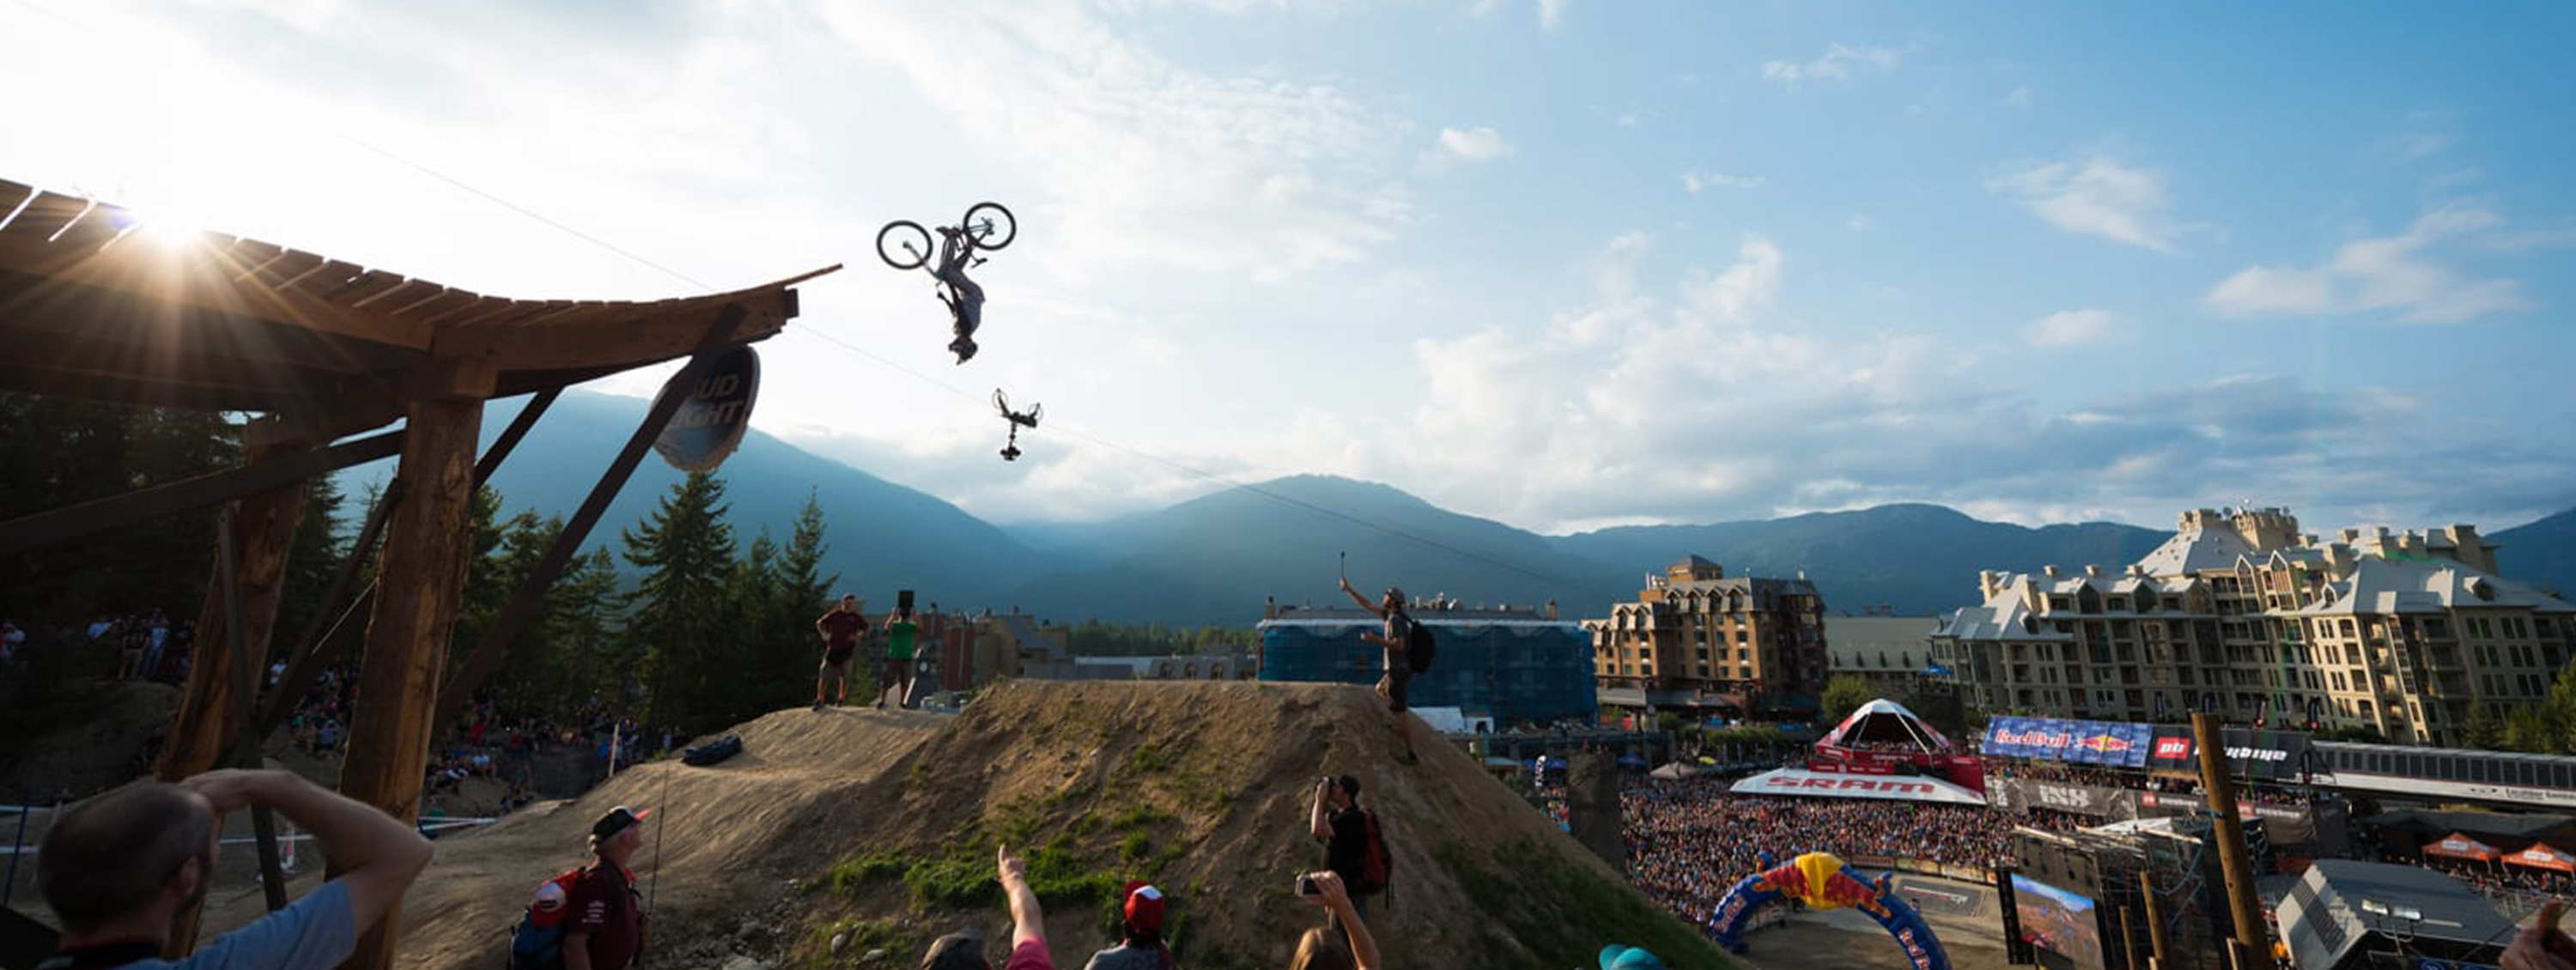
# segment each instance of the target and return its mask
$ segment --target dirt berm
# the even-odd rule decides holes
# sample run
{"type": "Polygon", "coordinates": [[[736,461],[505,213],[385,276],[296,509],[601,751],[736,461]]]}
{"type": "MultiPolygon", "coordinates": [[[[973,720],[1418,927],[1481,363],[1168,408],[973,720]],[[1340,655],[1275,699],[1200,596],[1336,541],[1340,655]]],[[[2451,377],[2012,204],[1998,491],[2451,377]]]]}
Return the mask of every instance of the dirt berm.
{"type": "MultiPolygon", "coordinates": [[[[990,688],[961,716],[851,709],[778,711],[738,728],[746,753],[713,768],[658,762],[623,773],[578,801],[535,806],[485,829],[440,840],[435,863],[407,899],[399,964],[407,970],[502,967],[508,928],[540,879],[580,862],[587,824],[616,803],[655,808],[656,837],[638,858],[639,876],[657,871],[653,968],[716,968],[738,953],[781,967],[916,966],[929,939],[967,924],[1004,939],[1008,920],[991,877],[996,839],[1029,857],[1057,962],[1071,970],[1110,941],[1115,900],[1126,878],[1149,879],[1172,893],[1171,935],[1184,967],[1286,967],[1297,937],[1320,913],[1294,896],[1294,875],[1320,866],[1322,852],[1308,834],[1308,804],[1320,775],[1350,773],[1363,779],[1363,802],[1380,812],[1394,861],[1392,886],[1368,914],[1390,967],[1589,967],[1604,942],[1647,946],[1674,968],[1724,966],[1723,958],[1691,928],[1667,916],[1460,751],[1424,735],[1420,765],[1398,765],[1387,713],[1370,691],[1358,687],[1247,683],[1010,682],[990,688]]],[[[237,893],[220,900],[212,925],[231,926],[250,916],[257,901],[237,893]]]]}

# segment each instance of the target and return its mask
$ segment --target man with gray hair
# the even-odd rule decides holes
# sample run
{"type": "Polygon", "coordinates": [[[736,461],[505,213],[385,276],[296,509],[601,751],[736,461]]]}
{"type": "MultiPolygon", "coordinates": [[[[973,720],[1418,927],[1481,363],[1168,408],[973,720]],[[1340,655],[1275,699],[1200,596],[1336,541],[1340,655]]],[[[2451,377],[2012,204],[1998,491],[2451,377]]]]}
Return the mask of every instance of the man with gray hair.
{"type": "Polygon", "coordinates": [[[432,847],[413,827],[285,771],[227,769],[201,774],[177,784],[139,782],[98,796],[62,814],[44,838],[38,861],[38,887],[63,926],[56,954],[38,965],[45,970],[105,970],[128,967],[245,970],[326,970],[352,955],[358,935],[391,910],[432,857],[432,847]],[[163,959],[176,916],[201,904],[212,879],[223,815],[253,805],[266,805],[313,835],[342,874],[306,897],[175,960],[163,959]]]}

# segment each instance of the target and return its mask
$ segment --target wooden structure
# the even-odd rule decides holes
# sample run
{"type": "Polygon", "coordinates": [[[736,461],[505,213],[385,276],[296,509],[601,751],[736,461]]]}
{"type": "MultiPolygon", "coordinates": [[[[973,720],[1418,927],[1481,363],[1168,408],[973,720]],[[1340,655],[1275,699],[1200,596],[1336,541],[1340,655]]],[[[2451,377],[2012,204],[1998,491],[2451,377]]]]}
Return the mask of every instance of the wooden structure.
{"type": "MultiPolygon", "coordinates": [[[[157,774],[173,780],[225,763],[256,762],[258,739],[276,727],[321,667],[329,631],[370,596],[353,590],[357,562],[383,538],[359,684],[367,701],[354,714],[341,791],[405,820],[415,820],[433,729],[478,686],[687,394],[664,393],[531,578],[453,676],[447,652],[468,555],[464,530],[471,494],[567,385],[688,356],[671,386],[688,389],[719,352],[776,335],[799,310],[793,284],[839,269],[838,265],[739,291],[650,302],[523,300],[484,295],[257,241],[205,234],[159,239],[115,207],[0,180],[0,390],[128,404],[258,414],[244,425],[244,466],[204,476],[0,521],[0,556],[179,511],[227,501],[194,664],[157,774]],[[267,659],[289,549],[310,477],[396,453],[399,468],[315,623],[294,644],[289,673],[262,706],[251,697],[267,659]],[[537,394],[486,455],[475,454],[485,400],[537,394]]],[[[388,966],[397,913],[361,942],[354,967],[388,966]]],[[[193,913],[172,943],[182,953],[193,944],[193,913]]]]}

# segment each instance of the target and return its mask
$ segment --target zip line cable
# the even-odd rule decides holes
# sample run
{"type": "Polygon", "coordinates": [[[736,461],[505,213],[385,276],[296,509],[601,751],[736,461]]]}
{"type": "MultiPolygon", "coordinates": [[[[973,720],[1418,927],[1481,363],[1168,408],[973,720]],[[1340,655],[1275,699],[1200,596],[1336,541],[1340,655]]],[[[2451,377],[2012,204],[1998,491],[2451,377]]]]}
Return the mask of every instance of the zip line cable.
{"type": "MultiPolygon", "coordinates": [[[[1059,424],[1051,426],[1070,437],[1155,462],[1200,478],[1445,553],[1552,584],[1579,588],[1580,584],[1555,576],[1253,485],[1233,481],[1225,476],[1059,424]]],[[[716,292],[716,286],[478,187],[446,173],[345,132],[337,132],[343,139],[413,170],[582,241],[708,292],[716,292]]],[[[810,325],[802,331],[918,380],[969,400],[977,400],[975,394],[810,325]]]]}

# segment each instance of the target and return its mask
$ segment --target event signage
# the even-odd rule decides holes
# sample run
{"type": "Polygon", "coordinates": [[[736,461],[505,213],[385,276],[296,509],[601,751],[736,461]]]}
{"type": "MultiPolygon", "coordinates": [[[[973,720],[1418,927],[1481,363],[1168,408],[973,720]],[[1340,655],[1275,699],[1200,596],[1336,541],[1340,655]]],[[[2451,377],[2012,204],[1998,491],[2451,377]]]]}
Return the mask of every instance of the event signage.
{"type": "Polygon", "coordinates": [[[1820,773],[1802,769],[1782,768],[1738,780],[1730,789],[1733,793],[1905,800],[1984,806],[1986,798],[1973,791],[1939,779],[1924,777],[1820,773]]]}
{"type": "Polygon", "coordinates": [[[1987,754],[2126,767],[2144,767],[2153,739],[2152,726],[2128,722],[2106,722],[2017,717],[1996,717],[1991,719],[1982,751],[1987,754]]]}
{"type": "Polygon", "coordinates": [[[1987,793],[1991,803],[1997,807],[2025,813],[2034,808],[2081,814],[2101,818],[2125,819],[2135,817],[2133,793],[2105,787],[2020,779],[2002,779],[1987,782],[1987,793]]]}
{"type": "Polygon", "coordinates": [[[712,471],[738,448],[746,432],[758,390],[760,364],[755,349],[745,344],[721,353],[691,388],[678,386],[685,370],[662,388],[661,395],[685,392],[687,395],[653,446],[666,462],[679,470],[693,472],[712,471]]]}

